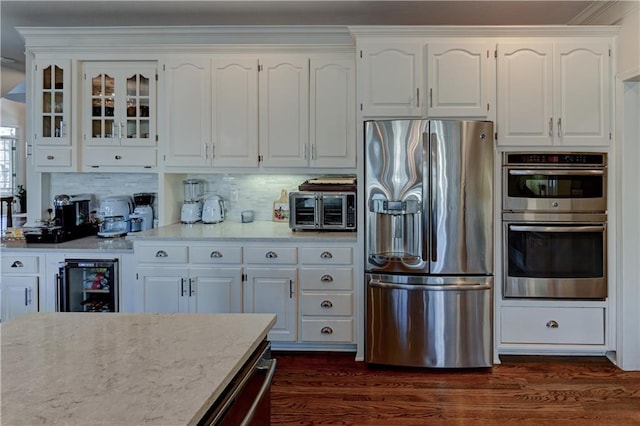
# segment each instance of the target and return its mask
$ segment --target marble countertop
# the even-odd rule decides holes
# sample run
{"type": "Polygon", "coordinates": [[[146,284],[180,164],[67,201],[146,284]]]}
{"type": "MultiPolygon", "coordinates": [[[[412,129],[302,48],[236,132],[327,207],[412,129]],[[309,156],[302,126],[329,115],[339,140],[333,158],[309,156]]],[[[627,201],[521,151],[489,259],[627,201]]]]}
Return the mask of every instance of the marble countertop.
{"type": "Polygon", "coordinates": [[[165,239],[183,240],[204,239],[219,239],[239,241],[254,241],[258,240],[265,241],[296,242],[325,240],[352,242],[357,241],[357,233],[348,231],[344,232],[336,231],[291,231],[288,224],[268,221],[256,221],[249,223],[243,223],[227,221],[216,224],[173,224],[130,235],[125,238],[135,241],[165,239]]]}
{"type": "Polygon", "coordinates": [[[79,425],[176,425],[196,424],[209,406],[213,404],[267,334],[275,322],[275,314],[145,314],[36,313],[23,315],[0,325],[2,356],[2,386],[1,391],[2,423],[9,425],[62,424],[79,425]]]}
{"type": "Polygon", "coordinates": [[[124,237],[110,238],[103,238],[96,236],[90,236],[61,243],[28,243],[24,240],[2,240],[0,247],[4,250],[34,250],[77,251],[77,250],[84,251],[90,250],[94,251],[115,252],[133,252],[133,242],[124,237]]]}

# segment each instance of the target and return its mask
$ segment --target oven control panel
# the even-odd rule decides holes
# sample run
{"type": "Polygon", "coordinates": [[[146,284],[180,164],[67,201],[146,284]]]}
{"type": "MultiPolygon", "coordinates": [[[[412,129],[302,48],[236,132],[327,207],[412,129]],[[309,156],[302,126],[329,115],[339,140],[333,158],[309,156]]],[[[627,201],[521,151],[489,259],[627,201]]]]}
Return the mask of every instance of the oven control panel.
{"type": "Polygon", "coordinates": [[[533,152],[521,152],[513,153],[504,153],[504,164],[507,165],[511,164],[515,165],[530,164],[561,165],[577,165],[604,166],[606,163],[606,154],[602,153],[555,153],[533,152]]]}

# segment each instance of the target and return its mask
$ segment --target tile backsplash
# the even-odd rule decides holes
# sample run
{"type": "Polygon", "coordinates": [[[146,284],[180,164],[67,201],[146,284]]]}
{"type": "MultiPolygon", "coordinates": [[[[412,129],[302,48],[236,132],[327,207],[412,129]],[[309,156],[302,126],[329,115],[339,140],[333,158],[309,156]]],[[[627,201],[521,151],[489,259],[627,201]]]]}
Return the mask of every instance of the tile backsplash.
{"type": "MultiPolygon", "coordinates": [[[[255,220],[271,220],[273,202],[280,197],[281,190],[285,188],[288,192],[297,190],[299,184],[317,175],[225,174],[190,174],[185,177],[201,179],[205,182],[205,193],[220,195],[225,200],[227,207],[226,220],[237,222],[241,222],[241,211],[250,209],[255,211],[255,220]]],[[[158,175],[152,173],[148,174],[128,173],[51,173],[50,184],[50,192],[52,196],[56,194],[80,194],[88,193],[94,195],[96,205],[92,208],[97,209],[100,200],[110,195],[132,195],[138,192],[151,192],[158,193],[158,175]]]]}

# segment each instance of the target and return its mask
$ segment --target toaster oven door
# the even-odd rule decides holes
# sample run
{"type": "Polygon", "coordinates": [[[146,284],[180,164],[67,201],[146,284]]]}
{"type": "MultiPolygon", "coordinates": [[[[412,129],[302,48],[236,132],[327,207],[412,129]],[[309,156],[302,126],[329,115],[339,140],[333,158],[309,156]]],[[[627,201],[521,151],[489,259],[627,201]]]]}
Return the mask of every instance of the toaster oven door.
{"type": "Polygon", "coordinates": [[[291,194],[290,201],[290,229],[316,229],[318,222],[318,202],[315,193],[299,193],[291,194]]]}

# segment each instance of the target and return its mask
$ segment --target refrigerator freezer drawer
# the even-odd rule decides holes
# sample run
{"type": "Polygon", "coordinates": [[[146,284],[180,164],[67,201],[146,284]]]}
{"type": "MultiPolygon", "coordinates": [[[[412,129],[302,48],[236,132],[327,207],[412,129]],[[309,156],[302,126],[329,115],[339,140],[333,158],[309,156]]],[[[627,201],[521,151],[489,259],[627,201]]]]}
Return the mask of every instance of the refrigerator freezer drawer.
{"type": "MultiPolygon", "coordinates": [[[[367,363],[417,367],[462,368],[490,367],[492,363],[492,277],[479,277],[475,284],[470,277],[446,280],[436,285],[394,283],[368,274],[366,291],[367,313],[365,352],[365,359],[367,363]]],[[[406,277],[398,276],[399,281],[406,277]]]]}

